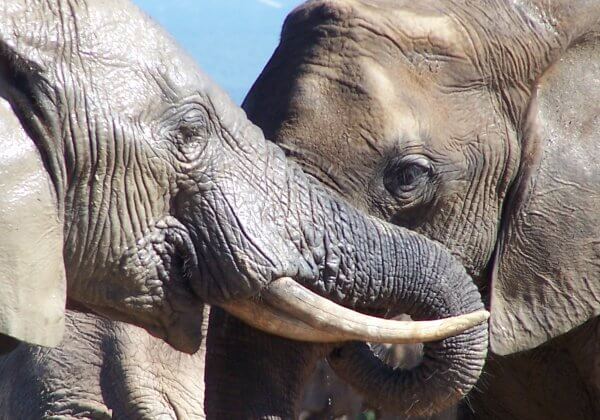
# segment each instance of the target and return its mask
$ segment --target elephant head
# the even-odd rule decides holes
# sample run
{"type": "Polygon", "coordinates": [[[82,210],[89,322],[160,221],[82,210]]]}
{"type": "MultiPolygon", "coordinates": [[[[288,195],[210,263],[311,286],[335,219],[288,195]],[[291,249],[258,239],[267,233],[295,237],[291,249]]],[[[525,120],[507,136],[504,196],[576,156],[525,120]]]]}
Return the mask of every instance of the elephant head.
{"type": "MultiPolygon", "coordinates": [[[[530,349],[600,314],[599,252],[600,222],[600,166],[594,156],[600,155],[600,83],[600,4],[596,1],[459,1],[313,0],[301,5],[286,18],[279,46],[243,103],[249,117],[311,175],[367,213],[416,231],[447,246],[459,258],[489,298],[491,310],[491,349],[501,355],[530,349]]],[[[338,354],[329,360],[338,373],[378,404],[394,408],[396,386],[381,392],[385,378],[364,374],[373,367],[367,362],[338,354]]]]}
{"type": "MultiPolygon", "coordinates": [[[[409,312],[421,319],[445,318],[482,309],[479,293],[461,264],[442,246],[420,235],[364,215],[305,175],[275,144],[265,141],[262,133],[195,65],[159,27],[132,5],[120,0],[31,2],[25,0],[6,2],[0,6],[0,92],[2,99],[2,204],[0,214],[5,241],[1,255],[0,334],[43,345],[54,345],[61,339],[65,299],[71,307],[90,310],[143,327],[182,351],[192,352],[200,345],[203,304],[220,305],[255,326],[286,337],[330,343],[349,339],[394,341],[435,340],[432,350],[433,366],[457,369],[471,385],[477,379],[487,350],[486,311],[462,318],[408,325],[370,317],[337,305],[344,305],[365,312],[409,312]]],[[[466,392],[449,382],[444,391],[452,395],[466,392]]]]}

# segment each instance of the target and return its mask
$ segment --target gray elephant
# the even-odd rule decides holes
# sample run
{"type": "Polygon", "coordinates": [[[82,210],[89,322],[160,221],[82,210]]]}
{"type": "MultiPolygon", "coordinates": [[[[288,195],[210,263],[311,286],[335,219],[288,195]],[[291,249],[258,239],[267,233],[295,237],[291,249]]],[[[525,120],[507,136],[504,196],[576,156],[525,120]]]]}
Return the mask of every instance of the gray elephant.
{"type": "MultiPolygon", "coordinates": [[[[463,263],[486,296],[491,310],[490,338],[493,355],[471,404],[479,418],[598,418],[600,411],[599,346],[597,337],[600,292],[600,2],[594,0],[461,1],[314,0],[299,7],[286,20],[278,48],[243,104],[250,118],[312,176],[369,214],[415,230],[447,246],[463,263]]],[[[340,377],[367,396],[375,405],[393,409],[396,395],[404,390],[391,378],[382,390],[382,378],[368,373],[374,367],[340,351],[329,354],[329,362],[340,377]]]]}
{"type": "MultiPolygon", "coordinates": [[[[487,351],[486,316],[478,291],[462,265],[442,246],[421,235],[365,215],[306,175],[278,146],[267,142],[246,117],[151,20],[126,1],[17,1],[0,3],[1,147],[0,224],[5,241],[0,256],[0,332],[4,352],[13,349],[16,340],[54,347],[63,334],[65,306],[141,326],[180,351],[195,352],[204,340],[213,348],[206,371],[211,387],[211,410],[225,410],[229,417],[251,417],[287,411],[276,403],[226,406],[219,405],[237,392],[248,396],[256,392],[267,398],[281,393],[264,394],[262,389],[278,382],[275,375],[257,385],[239,381],[221,363],[229,348],[245,336],[225,336],[231,323],[212,313],[208,335],[202,333],[205,303],[219,305],[255,327],[287,338],[321,343],[325,349],[350,340],[394,342],[434,341],[425,347],[429,357],[412,375],[396,375],[408,385],[404,403],[416,411],[434,411],[463,397],[477,380],[487,351]],[[422,322],[407,323],[383,319],[407,311],[422,322]]],[[[268,361],[279,368],[287,365],[286,353],[268,361]]],[[[340,347],[365,357],[353,344],[340,347]]]]}
{"type": "Polygon", "coordinates": [[[205,344],[193,356],[177,351],[160,339],[153,337],[145,330],[130,324],[114,321],[92,314],[68,310],[65,317],[66,330],[63,342],[57,349],[23,344],[7,355],[0,357],[0,420],[39,419],[57,416],[62,418],[121,419],[204,419],[204,380],[203,376],[205,344]]]}
{"type": "MultiPolygon", "coordinates": [[[[205,396],[204,368],[206,353],[206,341],[193,356],[177,351],[160,339],[153,337],[141,328],[88,313],[69,310],[65,314],[66,325],[65,336],[61,345],[53,348],[22,344],[8,355],[0,356],[0,420],[37,419],[52,416],[66,416],[91,418],[198,419],[207,418],[204,408],[205,396]]],[[[304,391],[299,406],[299,419],[330,418],[356,418],[366,407],[359,396],[346,384],[336,379],[326,364],[320,363],[304,391]]],[[[377,356],[404,368],[412,368],[420,363],[420,346],[382,346],[375,349],[377,356]]],[[[430,418],[433,420],[455,419],[453,408],[444,413],[430,418]]],[[[207,325],[209,307],[205,306],[205,320],[207,325]]],[[[384,417],[376,417],[394,419],[398,416],[384,417]]]]}
{"type": "MultiPolygon", "coordinates": [[[[306,386],[299,406],[300,420],[334,419],[343,420],[358,419],[362,416],[374,416],[378,420],[425,420],[424,417],[405,416],[393,413],[388,413],[371,408],[361,395],[354,391],[351,386],[338,378],[325,360],[321,359],[306,386]]],[[[421,363],[422,351],[422,346],[417,344],[409,345],[399,345],[377,344],[372,346],[376,355],[388,365],[403,369],[411,369],[421,363]]],[[[428,420],[455,420],[457,416],[457,407],[455,406],[434,415],[425,417],[428,420]]],[[[409,317],[402,316],[398,318],[405,319],[409,317]]]]}

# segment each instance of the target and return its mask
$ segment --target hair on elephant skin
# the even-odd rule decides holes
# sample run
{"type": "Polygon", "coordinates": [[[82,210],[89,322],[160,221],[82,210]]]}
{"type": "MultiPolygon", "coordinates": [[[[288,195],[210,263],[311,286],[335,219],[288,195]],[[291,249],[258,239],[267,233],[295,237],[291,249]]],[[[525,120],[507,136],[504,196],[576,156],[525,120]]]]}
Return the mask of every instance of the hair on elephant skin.
{"type": "Polygon", "coordinates": [[[382,381],[397,381],[406,391],[389,401],[412,414],[437,412],[463,397],[476,384],[487,353],[487,317],[479,291],[463,265],[443,246],[421,234],[368,215],[308,175],[275,144],[267,141],[241,110],[216,86],[158,25],[127,0],[58,0],[40,1],[16,0],[0,3],[0,228],[4,240],[0,252],[0,352],[12,351],[18,341],[52,347],[61,343],[66,305],[141,327],[182,352],[195,353],[205,338],[213,350],[207,352],[207,412],[214,418],[291,417],[295,392],[285,392],[281,386],[296,376],[276,373],[290,359],[287,352],[273,354],[266,364],[247,358],[255,349],[274,350],[271,339],[295,348],[319,349],[306,357],[306,374],[313,356],[333,348],[344,360],[362,359],[382,381]],[[366,345],[367,341],[400,343],[424,341],[425,360],[410,373],[388,370],[366,345]],[[204,335],[205,305],[223,308],[269,336],[252,341],[243,357],[228,358],[228,346],[248,340],[257,330],[245,335],[219,310],[212,310],[209,331],[204,335]],[[238,380],[227,364],[240,364],[239,372],[274,368],[270,380],[246,383],[252,376],[238,380]],[[416,321],[409,323],[384,319],[408,312],[416,321]]]}
{"type": "MultiPolygon", "coordinates": [[[[594,330],[600,310],[600,271],[598,245],[600,234],[600,100],[600,2],[587,0],[465,1],[311,0],[298,7],[287,17],[277,49],[243,103],[249,117],[309,174],[355,205],[379,218],[410,228],[447,246],[476,280],[490,308],[490,347],[494,355],[474,394],[470,398],[475,418],[567,418],[574,409],[584,418],[600,417],[599,408],[587,400],[600,400],[597,381],[590,373],[598,363],[594,330]],[[526,366],[553,365],[542,374],[548,382],[535,381],[526,366]],[[582,397],[569,400],[573,390],[583,391],[582,397]],[[566,365],[570,375],[555,376],[566,365]],[[526,416],[521,407],[530,407],[526,416]]],[[[335,353],[328,358],[335,372],[378,405],[387,391],[356,378],[363,367],[335,353]]]]}

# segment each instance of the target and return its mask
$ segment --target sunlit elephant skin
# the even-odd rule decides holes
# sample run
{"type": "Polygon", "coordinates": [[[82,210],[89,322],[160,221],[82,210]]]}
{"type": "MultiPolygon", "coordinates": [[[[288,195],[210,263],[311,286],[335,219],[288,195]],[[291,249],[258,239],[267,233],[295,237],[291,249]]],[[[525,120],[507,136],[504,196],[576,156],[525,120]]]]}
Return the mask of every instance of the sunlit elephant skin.
{"type": "MultiPolygon", "coordinates": [[[[522,358],[544,357],[550,365],[571,361],[570,389],[584,389],[597,402],[599,385],[590,372],[597,365],[595,335],[578,332],[594,330],[600,308],[599,255],[600,221],[600,108],[600,4],[596,1],[490,1],[315,0],[298,7],[286,20],[278,48],[244,102],[248,116],[310,174],[355,205],[380,218],[413,229],[447,246],[464,264],[488,298],[491,314],[490,339],[494,357],[479,386],[484,396],[472,395],[472,405],[482,418],[525,418],[516,407],[527,407],[527,401],[537,401],[538,412],[529,407],[531,418],[569,418],[571,407],[564,403],[563,380],[546,372],[547,383],[557,385],[553,392],[542,392],[531,379],[506,373],[519,371],[520,352],[543,346],[522,358]],[[502,394],[497,384],[511,382],[524,384],[502,394]],[[485,398],[486,389],[493,390],[493,397],[485,398]],[[565,338],[560,346],[553,338],[565,338]]],[[[338,374],[364,392],[375,405],[393,408],[394,390],[360,378],[361,367],[336,354],[328,359],[338,374]]],[[[598,406],[583,416],[598,419],[598,406]]],[[[581,398],[581,407],[590,406],[581,398]]]]}
{"type": "MultiPolygon", "coordinates": [[[[269,398],[282,392],[265,392],[279,377],[249,385],[222,367],[229,343],[223,338],[233,323],[212,314],[208,335],[203,334],[205,304],[222,305],[252,324],[276,334],[326,344],[317,346],[326,350],[347,339],[346,322],[377,322],[377,328],[353,339],[368,340],[375,335],[402,342],[422,336],[429,359],[412,375],[397,374],[410,390],[404,403],[416,412],[434,411],[467,393],[479,377],[487,351],[487,316],[476,287],[462,265],[446,248],[424,236],[366,215],[307,175],[274,144],[266,141],[262,133],[159,27],[127,1],[16,0],[0,4],[0,154],[0,217],[4,248],[0,254],[0,334],[37,345],[57,346],[63,334],[65,304],[139,326],[183,352],[195,352],[206,336],[211,361],[209,378],[215,403],[205,404],[210,415],[224,407],[222,418],[291,417],[294,410],[269,398]],[[219,405],[236,392],[257,393],[256,404],[219,405]],[[390,316],[408,311],[419,322],[408,326],[365,314],[390,316]],[[420,321],[441,319],[443,333],[423,337],[420,321]],[[393,336],[399,327],[417,332],[416,336],[393,336]],[[435,399],[420,398],[432,383],[436,389],[435,399]],[[425,383],[432,370],[450,372],[425,383]],[[322,326],[323,313],[335,322],[322,326]]],[[[343,349],[369,357],[360,343],[343,349]]],[[[286,367],[289,354],[281,353],[272,363],[286,367]]],[[[13,349],[16,340],[2,338],[3,352],[13,349]]]]}
{"type": "MultiPolygon", "coordinates": [[[[431,288],[445,289],[454,281],[470,283],[464,270],[446,250],[422,236],[387,225],[362,214],[311,180],[257,129],[217,86],[212,83],[164,32],[134,6],[124,1],[30,3],[24,0],[2,4],[0,19],[0,76],[2,80],[3,163],[5,207],[1,207],[5,233],[16,237],[1,255],[5,293],[1,294],[0,333],[37,344],[55,345],[60,338],[65,299],[111,317],[138,324],[181,350],[194,351],[199,345],[203,303],[231,304],[261,294],[267,304],[282,284],[296,281],[342,304],[373,311],[388,304],[406,305],[398,300],[406,278],[416,285],[428,279],[431,288]],[[384,258],[400,250],[406,256],[402,263],[384,258]],[[378,286],[368,292],[361,287],[367,280],[378,286]],[[39,241],[36,258],[29,257],[35,241],[39,241]],[[48,268],[38,276],[37,268],[43,263],[48,268]],[[112,27],[104,37],[97,28],[112,27]],[[136,43],[133,50],[123,39],[136,43]],[[24,267],[32,267],[33,278],[24,267]]],[[[457,298],[476,301],[476,290],[457,298]]],[[[247,300],[258,308],[261,301],[247,300]]]]}

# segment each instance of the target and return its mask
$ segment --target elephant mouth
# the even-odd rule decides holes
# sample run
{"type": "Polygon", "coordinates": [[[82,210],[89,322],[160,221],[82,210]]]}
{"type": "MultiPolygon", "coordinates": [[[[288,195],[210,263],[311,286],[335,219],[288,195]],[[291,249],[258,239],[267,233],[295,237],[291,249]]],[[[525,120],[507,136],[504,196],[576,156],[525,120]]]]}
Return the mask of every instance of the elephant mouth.
{"type": "Polygon", "coordinates": [[[235,301],[219,304],[222,308],[252,326],[266,332],[287,338],[303,341],[323,343],[335,343],[351,341],[366,341],[374,343],[401,344],[413,344],[437,341],[457,335],[488,320],[489,314],[485,309],[467,314],[431,321],[404,321],[383,319],[363,314],[344,307],[316,294],[290,278],[284,277],[273,282],[263,290],[258,298],[235,301]]]}
{"type": "Polygon", "coordinates": [[[162,258],[165,262],[165,280],[173,290],[183,292],[190,298],[197,299],[197,296],[193,289],[192,284],[197,283],[201,281],[198,266],[198,259],[193,242],[187,230],[182,226],[174,228],[166,229],[165,240],[168,245],[166,255],[162,258]]]}
{"type": "Polygon", "coordinates": [[[193,284],[201,281],[199,273],[197,256],[189,230],[175,218],[168,216],[158,221],[130,248],[125,252],[120,263],[119,275],[123,278],[123,288],[112,292],[118,298],[114,299],[105,299],[100,302],[85,302],[84,306],[90,311],[108,316],[113,319],[138,325],[155,336],[163,339],[177,349],[189,353],[194,353],[199,347],[202,337],[201,331],[204,303],[194,291],[193,284]]]}

